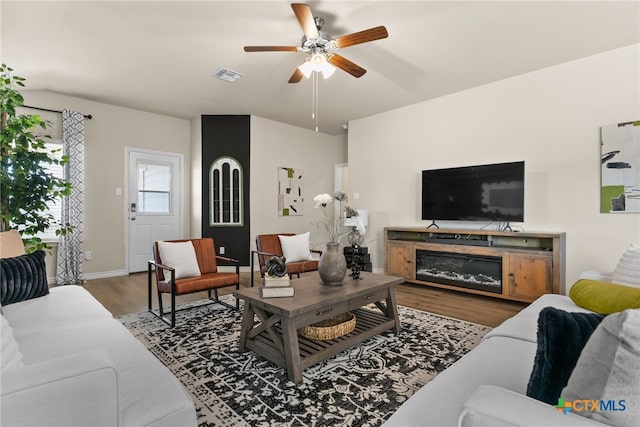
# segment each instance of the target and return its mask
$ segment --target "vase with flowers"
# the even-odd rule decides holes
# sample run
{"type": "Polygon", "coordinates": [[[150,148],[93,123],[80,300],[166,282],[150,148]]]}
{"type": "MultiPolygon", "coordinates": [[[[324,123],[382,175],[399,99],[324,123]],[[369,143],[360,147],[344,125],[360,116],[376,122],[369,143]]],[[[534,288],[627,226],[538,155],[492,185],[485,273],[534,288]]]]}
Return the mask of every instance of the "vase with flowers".
{"type": "Polygon", "coordinates": [[[340,285],[346,275],[347,265],[344,255],[340,250],[340,246],[339,239],[345,234],[340,215],[336,219],[332,203],[335,201],[339,206],[336,212],[341,212],[341,203],[346,200],[346,195],[342,192],[338,191],[331,195],[325,193],[314,196],[315,208],[321,208],[324,216],[323,220],[317,223],[318,230],[324,233],[328,236],[329,240],[326,244],[326,249],[322,254],[319,261],[318,271],[321,279],[324,284],[333,286],[340,285]]]}

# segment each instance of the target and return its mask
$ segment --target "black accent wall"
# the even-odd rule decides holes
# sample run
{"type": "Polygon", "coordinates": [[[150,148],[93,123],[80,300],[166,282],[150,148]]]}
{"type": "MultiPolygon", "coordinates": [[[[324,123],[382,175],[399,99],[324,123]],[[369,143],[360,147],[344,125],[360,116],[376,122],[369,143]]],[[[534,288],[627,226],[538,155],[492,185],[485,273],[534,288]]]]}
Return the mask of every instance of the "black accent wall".
{"type": "Polygon", "coordinates": [[[202,237],[213,237],[216,245],[216,250],[219,255],[219,247],[225,246],[225,256],[238,259],[243,266],[249,265],[250,259],[250,216],[249,191],[250,151],[250,115],[203,115],[201,119],[202,123],[202,237]],[[244,205],[242,226],[210,226],[210,198],[211,191],[209,179],[209,168],[215,160],[224,156],[234,157],[242,166],[242,177],[243,187],[242,196],[244,205]]]}

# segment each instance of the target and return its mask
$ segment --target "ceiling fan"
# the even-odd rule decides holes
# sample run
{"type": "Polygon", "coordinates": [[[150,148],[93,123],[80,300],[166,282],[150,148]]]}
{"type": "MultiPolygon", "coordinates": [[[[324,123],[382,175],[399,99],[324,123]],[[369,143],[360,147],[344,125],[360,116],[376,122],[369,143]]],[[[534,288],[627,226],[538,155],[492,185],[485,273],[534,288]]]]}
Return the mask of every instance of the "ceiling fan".
{"type": "Polygon", "coordinates": [[[304,35],[300,46],[244,46],[244,52],[258,52],[281,51],[304,52],[310,54],[301,65],[297,68],[289,79],[289,83],[298,83],[304,76],[308,77],[314,71],[322,72],[325,78],[332,74],[336,67],[358,78],[366,73],[365,69],[338,54],[334,53],[333,50],[389,37],[385,26],[380,26],[335,38],[320,29],[324,24],[324,19],[313,16],[309,5],[301,3],[293,3],[291,6],[303,31],[304,35]]]}

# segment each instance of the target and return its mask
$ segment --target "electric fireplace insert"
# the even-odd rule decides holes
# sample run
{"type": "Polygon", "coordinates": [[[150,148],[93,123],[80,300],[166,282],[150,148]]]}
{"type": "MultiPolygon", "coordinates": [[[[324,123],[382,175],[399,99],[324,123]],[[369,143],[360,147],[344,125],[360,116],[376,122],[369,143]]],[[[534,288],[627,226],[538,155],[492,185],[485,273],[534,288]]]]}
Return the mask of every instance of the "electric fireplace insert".
{"type": "Polygon", "coordinates": [[[502,258],[498,256],[491,256],[432,251],[417,249],[416,254],[416,279],[429,282],[497,293],[502,293],[502,258]]]}

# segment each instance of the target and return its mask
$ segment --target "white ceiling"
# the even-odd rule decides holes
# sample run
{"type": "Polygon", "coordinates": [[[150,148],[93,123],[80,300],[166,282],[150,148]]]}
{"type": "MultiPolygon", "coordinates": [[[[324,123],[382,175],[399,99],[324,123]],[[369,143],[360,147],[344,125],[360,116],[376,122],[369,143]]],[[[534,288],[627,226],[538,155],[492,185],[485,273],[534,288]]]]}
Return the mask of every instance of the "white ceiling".
{"type": "MultiPolygon", "coordinates": [[[[204,114],[251,114],[313,130],[311,80],[304,79],[296,85],[287,83],[295,67],[304,59],[303,53],[285,52],[244,53],[244,45],[299,45],[302,33],[288,1],[46,1],[42,2],[1,0],[1,60],[27,79],[27,89],[44,89],[83,98],[188,119],[204,114]],[[233,84],[211,77],[222,66],[245,75],[233,84]]],[[[359,79],[339,70],[329,80],[320,80],[319,123],[321,132],[338,135],[349,121],[575,59],[640,42],[640,2],[636,1],[464,1],[308,1],[315,15],[325,19],[324,30],[335,37],[385,24],[390,38],[341,49],[339,53],[369,71],[359,79]]]]}

